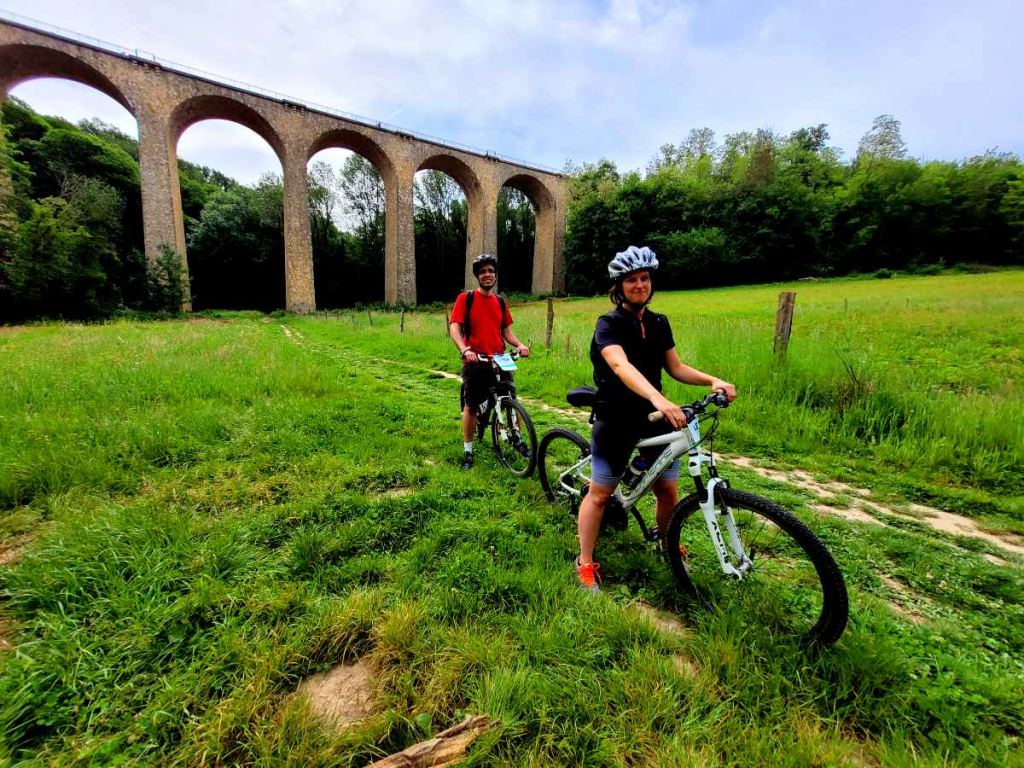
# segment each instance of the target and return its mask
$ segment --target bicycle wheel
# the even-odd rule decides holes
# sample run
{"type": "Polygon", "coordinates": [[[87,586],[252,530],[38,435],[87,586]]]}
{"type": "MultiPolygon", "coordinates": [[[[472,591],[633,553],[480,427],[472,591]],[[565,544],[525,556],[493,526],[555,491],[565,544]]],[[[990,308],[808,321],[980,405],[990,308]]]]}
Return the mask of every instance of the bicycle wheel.
{"type": "Polygon", "coordinates": [[[565,428],[554,428],[545,434],[541,441],[538,451],[538,468],[541,485],[548,499],[554,504],[572,509],[577,506],[581,497],[583,488],[589,481],[590,466],[588,461],[574,472],[569,472],[572,468],[590,456],[590,447],[588,442],[576,432],[565,428]]]}
{"type": "Polygon", "coordinates": [[[516,476],[529,477],[535,468],[537,455],[537,441],[534,427],[530,418],[525,409],[519,401],[509,398],[501,398],[498,406],[499,412],[494,414],[491,425],[493,445],[499,462],[516,476]]]}
{"type": "MultiPolygon", "coordinates": [[[[849,608],[845,583],[837,564],[822,542],[794,515],[771,501],[753,494],[720,488],[720,499],[732,512],[743,548],[752,565],[742,579],[734,580],[723,573],[695,494],[681,500],[672,513],[665,543],[666,552],[673,572],[682,588],[700,600],[718,602],[726,612],[734,606],[741,607],[765,622],[815,642],[827,645],[836,642],[846,626],[849,608]]],[[[719,518],[721,530],[734,567],[739,565],[733,554],[724,520],[719,518]]]]}

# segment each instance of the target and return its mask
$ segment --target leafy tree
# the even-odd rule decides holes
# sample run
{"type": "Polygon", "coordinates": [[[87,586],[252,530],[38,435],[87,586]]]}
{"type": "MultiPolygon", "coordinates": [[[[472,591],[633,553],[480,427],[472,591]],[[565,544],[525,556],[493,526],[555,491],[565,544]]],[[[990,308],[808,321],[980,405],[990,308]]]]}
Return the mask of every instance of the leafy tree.
{"type": "Polygon", "coordinates": [[[86,319],[107,314],[119,306],[117,287],[109,283],[107,275],[117,264],[117,255],[109,241],[80,224],[76,213],[66,201],[58,198],[48,198],[32,205],[29,218],[21,224],[0,265],[0,282],[9,295],[3,319],[10,321],[46,316],[74,319],[86,319]]]}
{"type": "Polygon", "coordinates": [[[873,160],[900,160],[906,157],[906,148],[901,133],[901,122],[891,115],[884,114],[875,118],[871,129],[861,138],[858,148],[857,163],[869,163],[873,160]]]}
{"type": "Polygon", "coordinates": [[[257,309],[268,311],[284,307],[284,252],[282,215],[283,193],[280,177],[267,173],[254,187],[239,186],[227,191],[218,191],[204,207],[198,224],[189,236],[188,249],[193,308],[257,309]]]}
{"type": "Polygon", "coordinates": [[[500,261],[499,286],[502,292],[511,291],[530,292],[532,288],[532,275],[536,225],[536,219],[532,204],[527,196],[519,190],[505,185],[500,191],[497,203],[497,234],[498,256],[500,261]]]}
{"type": "Polygon", "coordinates": [[[463,288],[466,251],[467,219],[467,205],[463,191],[454,179],[439,171],[429,170],[417,175],[415,181],[414,200],[417,294],[420,301],[450,301],[463,288]]]}

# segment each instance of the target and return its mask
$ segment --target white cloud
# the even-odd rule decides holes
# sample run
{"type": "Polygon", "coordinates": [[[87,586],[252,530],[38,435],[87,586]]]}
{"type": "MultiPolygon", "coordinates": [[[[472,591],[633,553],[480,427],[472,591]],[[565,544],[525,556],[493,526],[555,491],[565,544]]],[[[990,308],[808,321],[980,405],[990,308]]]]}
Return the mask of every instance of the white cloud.
{"type": "MultiPolygon", "coordinates": [[[[1024,4],[984,0],[968,5],[950,0],[894,4],[878,0],[774,3],[649,0],[510,0],[427,2],[420,0],[297,0],[257,6],[235,0],[214,3],[147,4],[96,0],[87,5],[60,0],[8,0],[15,11],[247,82],[376,119],[385,118],[412,129],[559,168],[566,158],[591,161],[606,155],[624,167],[640,167],[664,141],[680,141],[692,127],[709,125],[720,135],[769,125],[784,133],[807,124],[829,123],[834,141],[851,153],[874,116],[887,111],[901,118],[911,154],[951,158],[977,153],[995,144],[1024,153],[1024,122],[1016,95],[1024,70],[1015,45],[1024,17],[1024,4]]],[[[245,179],[258,177],[252,145],[225,135],[188,132],[181,149],[245,179]]],[[[277,170],[277,160],[267,147],[270,169],[277,170]]]]}

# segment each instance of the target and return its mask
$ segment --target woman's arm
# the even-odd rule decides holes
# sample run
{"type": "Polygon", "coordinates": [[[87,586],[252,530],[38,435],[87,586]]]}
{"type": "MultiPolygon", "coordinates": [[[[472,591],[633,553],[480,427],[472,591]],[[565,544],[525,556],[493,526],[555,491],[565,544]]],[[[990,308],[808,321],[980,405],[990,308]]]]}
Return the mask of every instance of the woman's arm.
{"type": "Polygon", "coordinates": [[[629,362],[624,350],[621,345],[610,345],[601,349],[601,356],[608,364],[617,377],[632,391],[651,402],[652,406],[658,411],[662,413],[672,426],[677,429],[686,425],[686,419],[681,409],[666,398],[654,387],[638,369],[629,362]]]}
{"type": "Polygon", "coordinates": [[[730,402],[737,397],[734,385],[693,368],[682,363],[674,347],[665,353],[664,368],[671,377],[685,384],[701,386],[707,386],[714,390],[721,389],[725,391],[730,402]]]}

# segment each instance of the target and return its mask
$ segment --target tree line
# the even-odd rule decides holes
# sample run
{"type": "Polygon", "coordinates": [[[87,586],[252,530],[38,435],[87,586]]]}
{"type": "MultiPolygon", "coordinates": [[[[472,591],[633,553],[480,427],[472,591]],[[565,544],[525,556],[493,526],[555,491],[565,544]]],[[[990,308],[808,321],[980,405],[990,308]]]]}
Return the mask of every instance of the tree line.
{"type": "Polygon", "coordinates": [[[659,287],[689,288],[878,272],[882,277],[894,270],[934,272],[959,263],[1018,265],[1024,263],[1024,167],[1015,155],[993,151],[958,162],[916,160],[908,157],[897,119],[882,114],[861,140],[855,158],[845,163],[841,151],[830,145],[826,124],[800,129],[784,137],[768,129],[728,135],[720,143],[710,128],[693,129],[679,145],[665,144],[644,170],[621,173],[610,161],[567,166],[571,191],[565,248],[565,286],[570,293],[591,294],[606,290],[605,266],[613,253],[631,244],[647,244],[659,254],[659,287]]]}
{"type": "MultiPolygon", "coordinates": [[[[1024,264],[1024,167],[1015,155],[992,151],[957,163],[908,159],[898,120],[885,114],[876,119],[849,162],[831,145],[826,124],[808,127],[783,136],[769,130],[732,134],[719,142],[710,128],[694,129],[682,143],[664,145],[643,170],[621,172],[609,161],[566,166],[570,189],[565,248],[565,283],[568,293],[589,295],[606,290],[605,266],[612,254],[630,244],[649,244],[660,256],[659,287],[684,288],[899,270],[933,272],[958,263],[1024,264]]],[[[44,317],[95,319],[126,311],[176,312],[183,286],[179,255],[167,249],[153,265],[143,255],[141,196],[137,141],[100,120],[70,121],[38,114],[25,103],[11,97],[3,104],[0,137],[1,178],[8,180],[0,213],[0,323],[44,317]]],[[[283,187],[280,174],[266,174],[255,184],[243,185],[213,169],[178,160],[193,309],[277,309],[284,307],[283,187]]],[[[308,175],[313,259],[318,305],[333,308],[378,302],[384,299],[385,198],[383,180],[368,160],[352,154],[338,170],[322,161],[311,164],[308,175]]],[[[441,172],[429,171],[416,175],[414,200],[417,300],[451,302],[464,283],[467,204],[459,184],[441,172]]],[[[522,192],[505,187],[498,200],[498,242],[502,291],[530,291],[535,223],[533,208],[522,192]]]]}
{"type": "MultiPolygon", "coordinates": [[[[3,103],[0,139],[0,167],[10,186],[0,197],[0,322],[17,322],[38,318],[95,319],[126,311],[177,312],[185,279],[180,268],[180,255],[166,248],[155,264],[147,264],[144,251],[137,140],[100,120],[85,120],[75,124],[58,117],[40,115],[15,97],[3,103]]],[[[253,185],[243,185],[215,170],[178,159],[178,172],[188,260],[188,279],[193,309],[279,309],[285,306],[283,218],[283,186],[280,174],[266,173],[253,185]]],[[[308,171],[312,246],[318,305],[334,308],[384,300],[385,195],[383,181],[370,162],[354,154],[337,170],[323,162],[312,163],[308,171]]],[[[451,301],[463,286],[467,207],[459,184],[440,172],[430,171],[417,175],[414,199],[418,297],[423,301],[451,301]]],[[[527,199],[516,190],[504,189],[499,200],[499,246],[507,264],[525,263],[506,274],[505,287],[528,291],[532,262],[533,212],[527,199]]]]}

